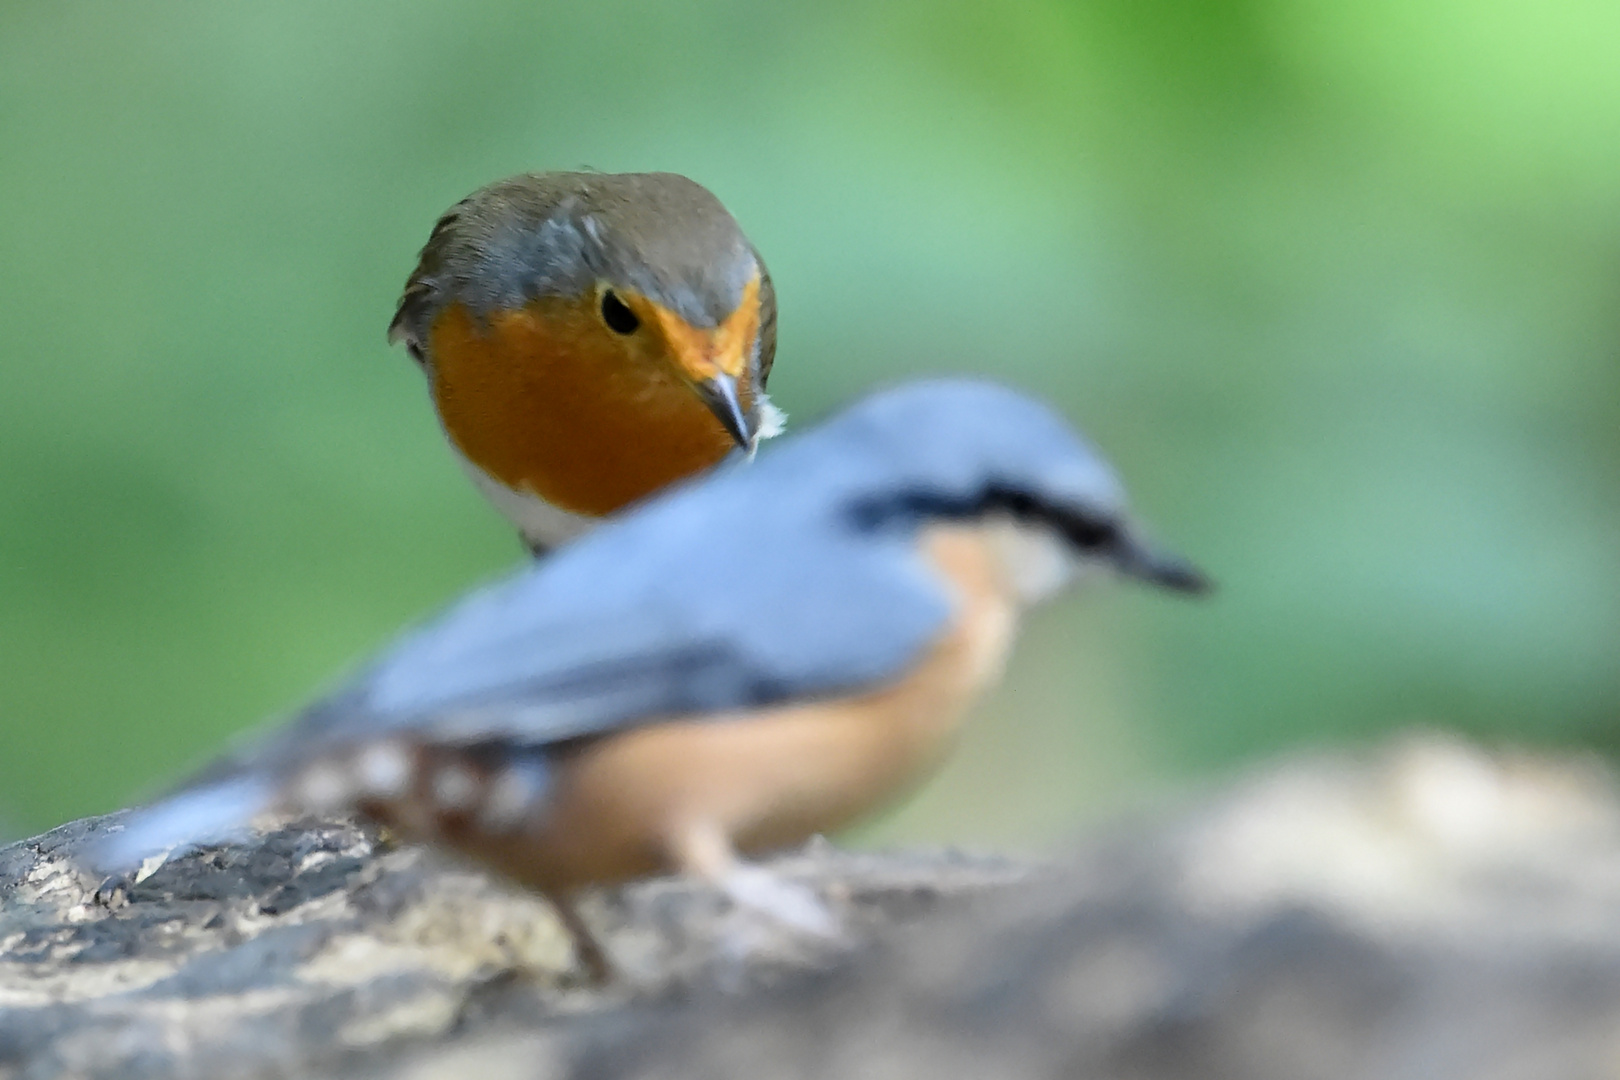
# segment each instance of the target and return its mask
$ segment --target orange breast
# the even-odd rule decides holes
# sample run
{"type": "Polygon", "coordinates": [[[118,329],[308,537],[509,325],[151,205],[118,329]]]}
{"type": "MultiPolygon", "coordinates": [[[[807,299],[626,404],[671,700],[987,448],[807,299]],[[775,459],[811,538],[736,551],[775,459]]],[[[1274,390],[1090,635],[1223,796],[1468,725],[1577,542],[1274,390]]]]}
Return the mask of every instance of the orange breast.
{"type": "Polygon", "coordinates": [[[516,490],[532,492],[561,509],[599,517],[721,460],[734,445],[724,429],[660,353],[660,341],[644,333],[626,337],[614,334],[598,318],[592,297],[575,300],[543,299],[520,310],[494,314],[486,327],[458,304],[449,305],[433,326],[429,338],[435,404],[446,432],[463,454],[492,476],[516,490]]]}

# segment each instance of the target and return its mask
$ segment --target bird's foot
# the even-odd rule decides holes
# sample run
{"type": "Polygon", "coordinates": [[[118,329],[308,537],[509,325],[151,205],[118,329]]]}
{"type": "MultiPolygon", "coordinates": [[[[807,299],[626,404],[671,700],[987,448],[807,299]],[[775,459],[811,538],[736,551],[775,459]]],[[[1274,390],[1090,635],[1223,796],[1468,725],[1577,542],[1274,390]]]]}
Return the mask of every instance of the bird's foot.
{"type": "Polygon", "coordinates": [[[605,948],[580,914],[574,900],[566,898],[552,897],[552,904],[564,928],[570,937],[578,970],[578,982],[587,988],[600,989],[610,984],[616,976],[616,970],[605,948]]]}
{"type": "Polygon", "coordinates": [[[719,883],[733,907],[719,922],[716,946],[723,965],[722,982],[733,989],[742,989],[750,974],[778,967],[823,967],[849,951],[854,943],[843,921],[814,889],[754,866],[740,865],[733,867],[719,883]]]}
{"type": "Polygon", "coordinates": [[[761,867],[738,865],[729,870],[721,884],[723,890],[739,911],[751,912],[775,922],[784,929],[812,938],[840,941],[845,937],[842,924],[823,899],[810,887],[787,880],[761,867]]]}
{"type": "Polygon", "coordinates": [[[698,820],[672,832],[674,862],[687,872],[714,885],[731,902],[730,910],[720,916],[714,928],[715,949],[722,962],[721,983],[738,990],[755,974],[781,967],[825,967],[854,944],[842,921],[815,889],[739,859],[727,833],[713,822],[698,820]]]}

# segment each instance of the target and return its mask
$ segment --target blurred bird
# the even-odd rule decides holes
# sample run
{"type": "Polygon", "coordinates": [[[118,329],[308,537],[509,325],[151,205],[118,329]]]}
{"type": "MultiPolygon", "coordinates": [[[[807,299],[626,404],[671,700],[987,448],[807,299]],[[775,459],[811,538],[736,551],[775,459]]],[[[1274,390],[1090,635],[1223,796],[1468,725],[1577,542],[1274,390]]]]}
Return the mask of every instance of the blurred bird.
{"type": "Polygon", "coordinates": [[[438,220],[407,284],[388,332],[423,367],[440,421],[458,459],[482,492],[513,523],[536,554],[572,538],[606,515],[685,476],[713,467],[736,448],[748,454],[783,423],[764,392],[775,352],[776,301],[766,266],[730,214],[708,190],[681,175],[553,172],[521,175],[489,185],[461,201],[438,220]]]}
{"type": "Polygon", "coordinates": [[[834,926],[819,899],[738,860],[844,826],[909,789],[946,755],[966,705],[1001,672],[1021,609],[1056,592],[1077,569],[1103,568],[1177,591],[1201,592],[1206,581],[1186,563],[1153,549],[1126,516],[1122,488],[1105,462],[1046,405],[990,382],[951,380],[914,383],[876,394],[748,467],[730,466],[650,502],[542,561],[478,591],[400,641],[296,721],[210,769],[193,786],[130,816],[101,861],[122,866],[165,848],[219,840],[261,810],[360,811],[406,835],[469,855],[555,900],[591,968],[606,965],[571,903],[581,889],[674,869],[713,880],[741,905],[808,932],[834,926]]]}

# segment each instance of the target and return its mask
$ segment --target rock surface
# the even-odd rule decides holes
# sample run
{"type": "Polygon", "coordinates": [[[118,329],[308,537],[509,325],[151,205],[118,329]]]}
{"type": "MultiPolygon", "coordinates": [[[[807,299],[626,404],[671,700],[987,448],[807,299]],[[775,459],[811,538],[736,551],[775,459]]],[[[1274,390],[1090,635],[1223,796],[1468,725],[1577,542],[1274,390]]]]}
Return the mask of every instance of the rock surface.
{"type": "Polygon", "coordinates": [[[117,884],[94,881],[74,864],[74,852],[114,818],[90,819],[0,850],[0,1077],[598,1077],[1289,1078],[1546,1078],[1620,1075],[1620,806],[1609,773],[1589,761],[1492,754],[1433,737],[1412,739],[1370,757],[1322,757],[1282,763],[1220,793],[1104,830],[1041,868],[947,854],[851,855],[822,844],[772,864],[780,873],[818,888],[844,916],[858,947],[833,952],[755,936],[743,952],[734,915],[717,896],[685,881],[652,881],[597,900],[588,910],[624,974],[613,986],[592,989],[574,977],[567,939],[546,905],[419,849],[390,847],[352,823],[300,823],[151,866],[117,884]]]}

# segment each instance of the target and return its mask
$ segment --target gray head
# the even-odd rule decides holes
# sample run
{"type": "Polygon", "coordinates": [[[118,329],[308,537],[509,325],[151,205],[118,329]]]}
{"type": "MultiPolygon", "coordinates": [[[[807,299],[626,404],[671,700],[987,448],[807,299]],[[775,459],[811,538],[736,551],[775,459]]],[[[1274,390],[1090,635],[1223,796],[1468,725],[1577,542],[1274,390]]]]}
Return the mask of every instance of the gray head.
{"type": "Polygon", "coordinates": [[[541,296],[570,297],[585,294],[600,281],[660,303],[696,328],[714,328],[737,309],[748,281],[763,271],[762,263],[735,220],[713,194],[688,178],[672,173],[622,174],[552,172],[525,174],[492,183],[457,203],[436,225],[394,322],[394,333],[419,339],[426,329],[420,323],[434,297],[460,301],[479,314],[518,307],[541,296]]]}

